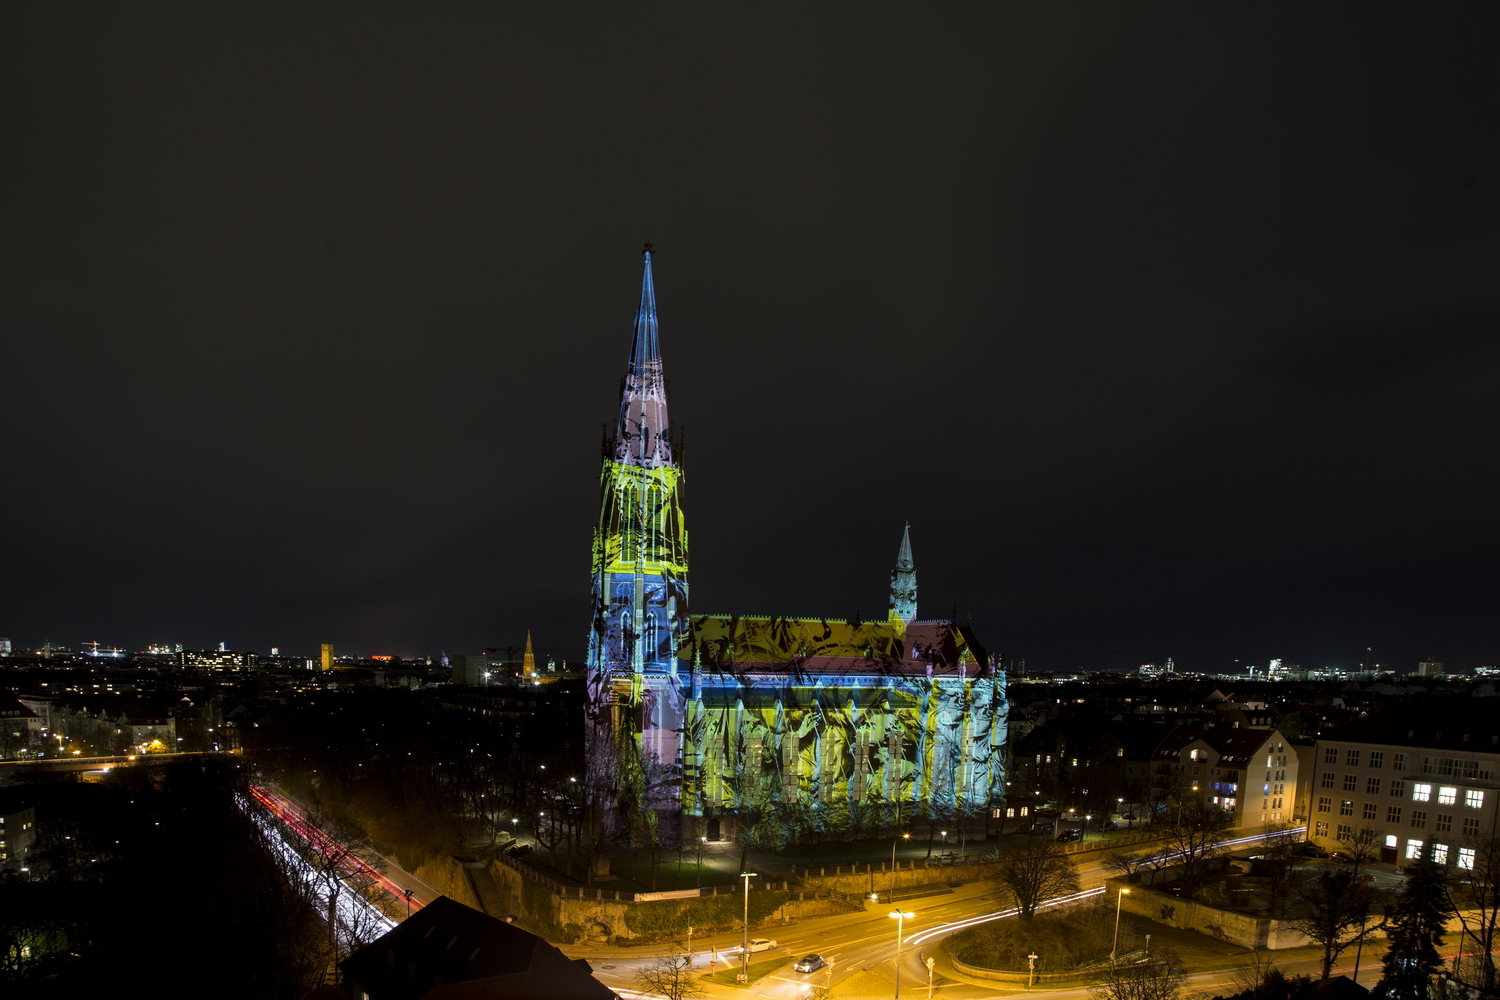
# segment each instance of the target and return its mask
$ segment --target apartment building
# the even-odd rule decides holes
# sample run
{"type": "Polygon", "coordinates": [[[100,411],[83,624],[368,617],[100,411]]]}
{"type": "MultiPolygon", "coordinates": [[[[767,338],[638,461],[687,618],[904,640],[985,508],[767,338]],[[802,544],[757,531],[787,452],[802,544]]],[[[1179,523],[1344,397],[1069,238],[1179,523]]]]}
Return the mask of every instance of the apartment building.
{"type": "Polygon", "coordinates": [[[1293,821],[1299,758],[1279,730],[1217,726],[1180,726],[1159,745],[1153,757],[1152,784],[1165,809],[1190,798],[1232,815],[1231,827],[1248,828],[1293,821]]]}
{"type": "Polygon", "coordinates": [[[1421,858],[1426,850],[1439,863],[1471,868],[1475,843],[1496,836],[1500,786],[1495,777],[1500,759],[1500,716],[1486,700],[1437,697],[1384,708],[1339,728],[1316,743],[1309,839],[1333,850],[1354,843],[1369,844],[1378,860],[1405,865],[1421,858]]]}

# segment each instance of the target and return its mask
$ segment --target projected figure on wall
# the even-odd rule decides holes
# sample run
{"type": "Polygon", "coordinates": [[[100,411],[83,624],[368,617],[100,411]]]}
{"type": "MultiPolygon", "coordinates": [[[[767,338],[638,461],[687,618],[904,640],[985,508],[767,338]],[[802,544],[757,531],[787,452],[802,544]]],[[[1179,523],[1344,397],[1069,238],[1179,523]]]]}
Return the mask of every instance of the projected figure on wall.
{"type": "Polygon", "coordinates": [[[642,828],[666,841],[715,835],[776,846],[792,838],[867,831],[923,823],[978,831],[1003,804],[1007,705],[1004,674],[965,624],[917,618],[917,587],[909,524],[905,526],[891,578],[889,615],[884,620],[690,615],[681,445],[670,438],[650,250],[648,246],[630,356],[614,431],[603,443],[600,514],[593,545],[593,618],[588,647],[587,752],[593,799],[619,839],[639,836],[642,828]],[[639,823],[641,809],[654,811],[650,823],[639,823]]]}

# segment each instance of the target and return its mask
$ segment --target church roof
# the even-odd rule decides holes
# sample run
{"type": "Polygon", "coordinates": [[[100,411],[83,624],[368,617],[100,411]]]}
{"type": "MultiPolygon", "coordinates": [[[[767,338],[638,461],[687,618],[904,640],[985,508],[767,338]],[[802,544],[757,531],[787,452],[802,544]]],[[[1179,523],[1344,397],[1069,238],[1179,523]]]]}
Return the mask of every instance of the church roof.
{"type": "Polygon", "coordinates": [[[989,656],[967,625],[945,620],[920,620],[904,624],[882,621],[761,616],[692,615],[690,635],[679,650],[680,659],[699,663],[704,669],[728,674],[848,674],[871,673],[898,676],[924,675],[930,667],[933,676],[982,676],[989,665],[989,656]]]}

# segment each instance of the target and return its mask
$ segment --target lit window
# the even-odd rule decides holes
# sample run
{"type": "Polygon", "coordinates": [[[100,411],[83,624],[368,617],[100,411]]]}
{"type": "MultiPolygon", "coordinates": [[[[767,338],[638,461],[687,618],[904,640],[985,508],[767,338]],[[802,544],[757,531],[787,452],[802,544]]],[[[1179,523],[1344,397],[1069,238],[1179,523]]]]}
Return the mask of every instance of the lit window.
{"type": "Polygon", "coordinates": [[[1432,848],[1432,860],[1438,864],[1447,864],[1448,854],[1449,849],[1447,845],[1436,842],[1434,842],[1432,848]]]}
{"type": "Polygon", "coordinates": [[[1438,800],[1439,804],[1448,805],[1455,805],[1457,798],[1457,789],[1452,787],[1440,787],[1438,800]]]}
{"type": "Polygon", "coordinates": [[[1430,801],[1432,792],[1432,785],[1423,783],[1415,783],[1413,786],[1413,801],[1424,802],[1430,801]]]}
{"type": "Polygon", "coordinates": [[[1465,807],[1478,809],[1483,807],[1484,796],[1484,792],[1479,790],[1469,789],[1465,791],[1465,807]]]}
{"type": "Polygon", "coordinates": [[[1412,860],[1420,860],[1422,856],[1423,842],[1415,840],[1409,840],[1407,844],[1406,858],[1412,860]]]}
{"type": "Polygon", "coordinates": [[[1353,804],[1351,800],[1341,800],[1339,814],[1342,816],[1351,816],[1353,813],[1353,804]]]}
{"type": "Polygon", "coordinates": [[[1387,835],[1385,838],[1385,846],[1388,848],[1396,848],[1398,845],[1398,837],[1395,835],[1387,835]]]}
{"type": "Polygon", "coordinates": [[[1315,825],[1315,836],[1321,838],[1326,838],[1328,830],[1328,825],[1326,821],[1318,821],[1315,825]]]}
{"type": "Polygon", "coordinates": [[[1471,848],[1458,848],[1457,866],[1462,869],[1473,870],[1475,862],[1475,849],[1471,848]]]}

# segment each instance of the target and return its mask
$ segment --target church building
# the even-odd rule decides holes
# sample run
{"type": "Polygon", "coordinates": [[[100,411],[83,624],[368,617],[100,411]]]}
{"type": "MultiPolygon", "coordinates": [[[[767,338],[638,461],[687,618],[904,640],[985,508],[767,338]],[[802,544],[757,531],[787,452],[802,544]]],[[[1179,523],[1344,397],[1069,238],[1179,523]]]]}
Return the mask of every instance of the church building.
{"type": "Polygon", "coordinates": [[[769,848],[822,835],[869,836],[883,830],[941,828],[979,835],[1003,803],[1007,704],[1004,672],[964,623],[918,617],[916,575],[908,524],[891,574],[889,614],[881,620],[690,614],[688,600],[688,534],[684,520],[681,446],[670,435],[649,244],[639,306],[615,431],[604,443],[599,521],[593,539],[593,616],[588,645],[588,752],[590,776],[623,835],[640,828],[643,815],[664,840],[740,840],[769,848]]]}

